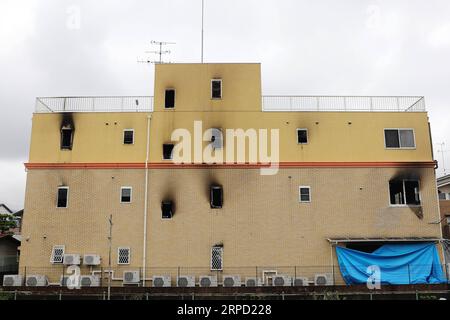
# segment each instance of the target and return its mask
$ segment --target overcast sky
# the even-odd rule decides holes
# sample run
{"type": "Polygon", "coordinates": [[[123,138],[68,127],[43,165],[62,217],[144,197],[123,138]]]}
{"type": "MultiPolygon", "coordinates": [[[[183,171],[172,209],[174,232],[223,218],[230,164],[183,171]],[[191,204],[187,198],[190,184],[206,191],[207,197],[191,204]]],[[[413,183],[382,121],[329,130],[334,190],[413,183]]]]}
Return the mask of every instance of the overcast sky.
{"type": "MultiPolygon", "coordinates": [[[[332,95],[425,95],[431,123],[436,158],[440,163],[439,176],[443,173],[442,155],[438,143],[445,142],[444,151],[446,170],[450,174],[450,63],[450,1],[446,0],[339,0],[206,0],[205,31],[205,62],[262,62],[263,94],[332,95]]],[[[35,96],[117,95],[153,95],[153,65],[136,63],[138,57],[145,57],[144,51],[151,50],[150,40],[176,41],[169,59],[173,62],[200,62],[201,0],[87,0],[83,1],[45,0],[0,0],[0,202],[19,210],[23,205],[26,174],[22,163],[27,162],[31,124],[35,96]]]]}

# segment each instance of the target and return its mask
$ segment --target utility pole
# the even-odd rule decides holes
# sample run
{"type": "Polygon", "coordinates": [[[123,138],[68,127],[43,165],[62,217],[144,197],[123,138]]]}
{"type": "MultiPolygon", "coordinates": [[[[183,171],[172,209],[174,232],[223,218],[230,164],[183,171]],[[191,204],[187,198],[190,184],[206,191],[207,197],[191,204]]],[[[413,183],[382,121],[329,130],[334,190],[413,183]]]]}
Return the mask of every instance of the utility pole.
{"type": "Polygon", "coordinates": [[[442,165],[444,176],[446,175],[445,160],[444,152],[446,152],[446,150],[444,150],[445,142],[441,142],[443,143],[439,143],[440,147],[440,150],[439,151],[442,155],[442,165]]]}
{"type": "Polygon", "coordinates": [[[112,242],[112,229],[113,223],[112,216],[111,214],[108,220],[109,224],[109,238],[108,236],[109,244],[109,259],[108,264],[109,268],[108,275],[108,300],[110,300],[111,290],[111,279],[112,275],[111,264],[112,242]]]}
{"type": "Polygon", "coordinates": [[[201,23],[201,63],[205,62],[204,61],[203,57],[204,47],[204,0],[202,0],[202,6],[201,23]]]}

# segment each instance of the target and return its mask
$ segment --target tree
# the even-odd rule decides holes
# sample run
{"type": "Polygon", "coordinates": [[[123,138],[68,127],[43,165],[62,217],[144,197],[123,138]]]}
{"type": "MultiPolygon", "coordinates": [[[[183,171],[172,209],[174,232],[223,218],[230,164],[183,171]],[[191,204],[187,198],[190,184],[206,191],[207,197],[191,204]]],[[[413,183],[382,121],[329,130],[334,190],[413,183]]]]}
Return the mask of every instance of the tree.
{"type": "Polygon", "coordinates": [[[15,228],[16,226],[16,222],[13,216],[8,214],[0,214],[0,234],[8,233],[11,228],[15,228]]]}

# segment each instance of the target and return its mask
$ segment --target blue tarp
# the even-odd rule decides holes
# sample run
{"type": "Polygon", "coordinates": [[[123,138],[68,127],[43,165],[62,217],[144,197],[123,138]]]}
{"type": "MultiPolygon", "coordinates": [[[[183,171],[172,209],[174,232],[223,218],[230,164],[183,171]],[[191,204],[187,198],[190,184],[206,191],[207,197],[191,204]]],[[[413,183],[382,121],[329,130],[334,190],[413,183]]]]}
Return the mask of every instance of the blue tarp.
{"type": "Polygon", "coordinates": [[[374,276],[373,272],[378,266],[380,272],[381,284],[430,284],[447,283],[440,264],[440,260],[434,243],[414,243],[410,244],[387,244],[383,246],[371,253],[367,253],[341,247],[336,247],[337,256],[341,273],[347,285],[356,284],[362,284],[367,283],[369,277],[374,276]],[[375,269],[370,266],[377,266],[375,269]]]}

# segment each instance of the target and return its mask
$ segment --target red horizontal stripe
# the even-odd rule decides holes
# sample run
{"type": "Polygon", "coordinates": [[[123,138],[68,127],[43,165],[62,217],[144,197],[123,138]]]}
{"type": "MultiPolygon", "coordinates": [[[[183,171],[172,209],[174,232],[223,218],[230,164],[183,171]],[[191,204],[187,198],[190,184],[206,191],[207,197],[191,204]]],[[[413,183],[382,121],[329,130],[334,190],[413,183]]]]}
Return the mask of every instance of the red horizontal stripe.
{"type": "MultiPolygon", "coordinates": [[[[392,167],[396,168],[436,167],[436,161],[419,161],[417,162],[281,162],[277,165],[281,168],[351,168],[392,167]]],[[[25,163],[26,169],[145,169],[145,163],[25,163]]],[[[197,164],[193,163],[187,164],[177,164],[170,162],[153,162],[148,164],[149,169],[191,169],[214,168],[233,168],[237,169],[242,168],[248,169],[255,168],[261,168],[270,167],[270,165],[259,163],[255,164],[251,163],[240,164],[236,163],[232,164],[197,164]]],[[[274,166],[277,164],[271,164],[274,166]]]]}

